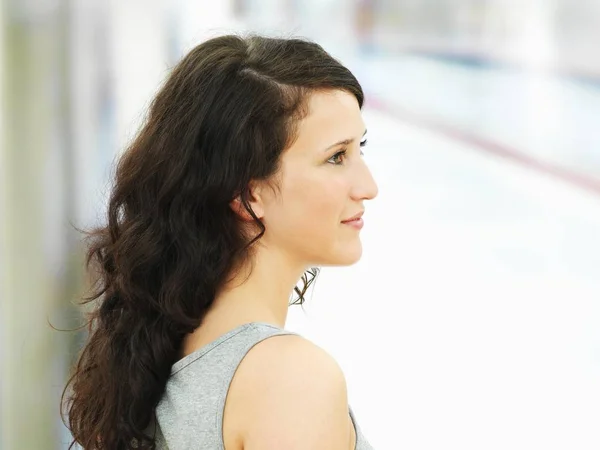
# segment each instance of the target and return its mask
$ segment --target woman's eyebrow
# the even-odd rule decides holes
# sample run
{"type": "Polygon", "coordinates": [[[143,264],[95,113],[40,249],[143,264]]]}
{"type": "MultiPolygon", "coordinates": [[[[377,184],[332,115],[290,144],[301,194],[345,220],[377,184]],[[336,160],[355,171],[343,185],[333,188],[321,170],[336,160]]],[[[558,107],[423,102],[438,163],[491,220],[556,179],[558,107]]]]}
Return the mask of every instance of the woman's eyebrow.
{"type": "MultiPolygon", "coordinates": [[[[343,140],[336,143],[328,147],[323,151],[327,151],[331,149],[340,145],[348,145],[355,141],[354,137],[349,139],[343,140]]],[[[367,133],[367,130],[365,129],[363,136],[367,133]]]]}

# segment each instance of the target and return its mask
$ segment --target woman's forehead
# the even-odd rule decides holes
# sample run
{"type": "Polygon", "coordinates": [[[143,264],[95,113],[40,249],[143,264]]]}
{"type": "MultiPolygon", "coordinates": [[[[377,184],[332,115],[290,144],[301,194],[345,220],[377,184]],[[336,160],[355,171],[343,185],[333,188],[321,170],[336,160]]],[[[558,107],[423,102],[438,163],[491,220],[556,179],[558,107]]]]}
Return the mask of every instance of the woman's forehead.
{"type": "Polygon", "coordinates": [[[300,122],[298,128],[298,140],[309,141],[316,144],[320,143],[326,148],[330,145],[340,140],[361,137],[365,129],[360,108],[357,99],[349,92],[335,90],[337,91],[314,92],[308,100],[308,113],[300,122]]]}

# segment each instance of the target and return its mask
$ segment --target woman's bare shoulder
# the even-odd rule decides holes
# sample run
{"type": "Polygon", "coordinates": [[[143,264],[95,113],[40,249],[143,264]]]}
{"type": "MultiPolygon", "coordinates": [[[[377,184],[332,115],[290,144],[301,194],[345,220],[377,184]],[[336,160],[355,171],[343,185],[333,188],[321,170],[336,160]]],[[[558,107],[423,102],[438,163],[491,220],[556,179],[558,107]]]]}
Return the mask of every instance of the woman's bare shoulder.
{"type": "Polygon", "coordinates": [[[342,369],[333,357],[322,348],[305,338],[297,335],[279,335],[266,339],[253,347],[241,362],[231,384],[228,405],[235,428],[245,450],[285,448],[290,450],[303,448],[347,450],[351,448],[352,433],[349,415],[346,382],[342,369]]]}

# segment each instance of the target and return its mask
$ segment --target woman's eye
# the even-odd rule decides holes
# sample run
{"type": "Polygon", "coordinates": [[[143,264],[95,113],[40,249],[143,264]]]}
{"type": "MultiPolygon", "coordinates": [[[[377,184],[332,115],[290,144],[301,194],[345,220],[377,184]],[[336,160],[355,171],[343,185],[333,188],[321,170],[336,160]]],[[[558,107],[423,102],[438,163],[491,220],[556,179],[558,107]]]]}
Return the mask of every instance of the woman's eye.
{"type": "MultiPolygon", "coordinates": [[[[341,165],[343,161],[347,156],[347,149],[344,149],[332,156],[328,161],[330,163],[336,165],[341,165]]],[[[360,156],[364,156],[363,150],[361,149],[367,145],[367,139],[365,138],[364,140],[360,142],[360,156]]]]}
{"type": "Polygon", "coordinates": [[[367,144],[368,140],[365,138],[364,140],[360,142],[360,155],[363,156],[364,156],[364,152],[362,150],[367,144]]]}
{"type": "Polygon", "coordinates": [[[340,161],[340,158],[342,158],[346,156],[346,150],[342,150],[331,157],[328,161],[330,163],[336,165],[340,165],[342,161],[340,161]]]}

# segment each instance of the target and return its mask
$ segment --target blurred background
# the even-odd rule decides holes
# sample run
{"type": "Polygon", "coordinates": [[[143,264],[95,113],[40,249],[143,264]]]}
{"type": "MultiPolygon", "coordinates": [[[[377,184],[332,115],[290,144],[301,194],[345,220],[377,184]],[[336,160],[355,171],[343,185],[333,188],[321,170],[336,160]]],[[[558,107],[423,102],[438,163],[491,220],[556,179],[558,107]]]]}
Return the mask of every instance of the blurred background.
{"type": "Polygon", "coordinates": [[[0,450],[67,449],[70,435],[59,418],[59,399],[70,368],[85,336],[84,332],[58,332],[49,327],[74,328],[82,323],[82,310],[75,305],[84,286],[82,242],[76,229],[103,223],[111,164],[139,128],[147,105],[171,67],[194,45],[226,32],[255,31],[274,36],[300,35],[316,40],[355,72],[368,95],[364,113],[369,133],[366,158],[379,184],[380,196],[366,205],[363,259],[353,267],[324,269],[304,309],[291,308],[287,326],[318,342],[338,359],[347,376],[350,402],[365,435],[377,449],[600,449],[600,0],[2,0],[0,12],[0,358],[0,450]]]}

